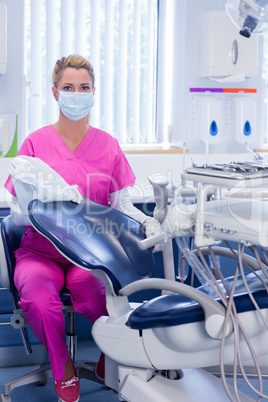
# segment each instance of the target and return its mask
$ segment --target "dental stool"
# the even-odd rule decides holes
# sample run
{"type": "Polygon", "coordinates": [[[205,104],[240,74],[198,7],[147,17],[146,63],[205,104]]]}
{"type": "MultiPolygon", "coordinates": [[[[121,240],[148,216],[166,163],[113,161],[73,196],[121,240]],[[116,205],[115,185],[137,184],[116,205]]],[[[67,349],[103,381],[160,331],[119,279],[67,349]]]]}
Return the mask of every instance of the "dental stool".
{"type": "MultiPolygon", "coordinates": [[[[1,274],[5,281],[5,285],[10,291],[12,300],[14,307],[14,315],[11,319],[12,326],[21,331],[24,346],[27,354],[33,353],[27,332],[26,321],[22,311],[18,305],[19,299],[18,293],[13,281],[15,265],[15,252],[19,247],[22,235],[25,231],[26,227],[17,227],[12,220],[11,216],[8,216],[1,221],[1,235],[6,264],[1,264],[1,274]]],[[[77,336],[75,330],[75,311],[71,303],[70,292],[66,289],[62,289],[60,294],[63,305],[62,311],[68,315],[68,331],[66,334],[66,341],[68,345],[70,353],[74,361],[79,378],[83,378],[103,384],[103,381],[97,378],[95,374],[95,369],[96,363],[91,361],[76,361],[77,336]]],[[[4,388],[3,395],[0,396],[0,401],[11,401],[10,392],[15,388],[35,382],[40,385],[45,384],[49,378],[52,378],[52,373],[49,362],[40,365],[40,368],[33,371],[25,375],[4,384],[4,388]]]]}
{"type": "MultiPolygon", "coordinates": [[[[205,292],[203,288],[196,289],[178,282],[162,279],[154,278],[154,264],[151,249],[142,250],[138,243],[145,238],[142,226],[131,218],[117,211],[84,198],[80,206],[70,202],[54,202],[45,204],[37,200],[31,201],[28,207],[28,213],[32,224],[38,232],[51,241],[60,252],[73,263],[84,269],[89,270],[105,284],[108,316],[100,317],[93,325],[92,334],[96,343],[105,355],[105,384],[116,392],[121,401],[171,402],[176,401],[199,402],[229,402],[230,399],[226,393],[221,381],[203,368],[219,365],[223,327],[226,326],[225,353],[226,364],[233,364],[234,336],[232,320],[225,322],[226,307],[205,292]],[[136,292],[148,289],[166,290],[173,293],[140,304],[129,303],[128,297],[136,292]]],[[[265,362],[268,355],[267,330],[262,328],[253,308],[245,306],[245,289],[241,286],[237,296],[242,295],[242,302],[236,301],[237,307],[241,306],[239,317],[247,331],[258,356],[265,362]]],[[[252,283],[250,288],[257,293],[261,291],[264,301],[261,307],[266,315],[268,304],[263,287],[252,283]]],[[[251,363],[250,354],[247,350],[243,350],[243,358],[247,363],[251,363]]],[[[242,402],[249,402],[254,400],[239,392],[242,402]]],[[[232,387],[230,392],[235,395],[232,387]]],[[[244,344],[241,339],[242,349],[244,344]]]]}

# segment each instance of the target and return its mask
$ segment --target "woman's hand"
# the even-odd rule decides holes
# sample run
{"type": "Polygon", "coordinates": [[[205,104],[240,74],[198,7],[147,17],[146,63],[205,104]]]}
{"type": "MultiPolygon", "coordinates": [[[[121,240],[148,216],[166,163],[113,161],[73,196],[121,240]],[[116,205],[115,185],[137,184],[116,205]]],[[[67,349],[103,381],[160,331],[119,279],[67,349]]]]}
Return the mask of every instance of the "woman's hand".
{"type": "MultiPolygon", "coordinates": [[[[145,230],[145,234],[147,238],[154,236],[161,233],[162,231],[160,222],[156,220],[156,219],[152,217],[148,217],[143,223],[143,226],[145,230]]],[[[153,253],[161,251],[165,248],[166,242],[166,241],[163,242],[155,245],[153,249],[153,253]]]]}
{"type": "Polygon", "coordinates": [[[143,223],[143,226],[145,230],[145,234],[147,238],[155,235],[160,233],[161,231],[161,227],[160,223],[156,219],[152,217],[147,217],[143,223]]]}

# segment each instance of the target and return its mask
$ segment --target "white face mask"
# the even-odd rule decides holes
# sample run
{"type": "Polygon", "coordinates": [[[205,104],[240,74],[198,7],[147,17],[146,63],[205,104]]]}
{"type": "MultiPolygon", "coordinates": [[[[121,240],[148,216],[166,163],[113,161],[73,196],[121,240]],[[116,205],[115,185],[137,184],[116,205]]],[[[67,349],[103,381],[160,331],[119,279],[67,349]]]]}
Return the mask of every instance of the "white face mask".
{"type": "Polygon", "coordinates": [[[59,98],[58,102],[61,110],[65,117],[71,120],[77,121],[88,115],[90,110],[94,104],[94,97],[93,92],[79,92],[59,91],[59,98]]]}

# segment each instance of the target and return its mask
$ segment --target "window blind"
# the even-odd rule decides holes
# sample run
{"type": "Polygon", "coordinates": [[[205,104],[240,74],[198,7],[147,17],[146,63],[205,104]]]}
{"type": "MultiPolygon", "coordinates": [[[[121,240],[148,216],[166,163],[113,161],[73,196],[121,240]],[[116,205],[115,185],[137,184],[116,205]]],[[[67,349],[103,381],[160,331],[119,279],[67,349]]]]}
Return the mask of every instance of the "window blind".
{"type": "Polygon", "coordinates": [[[171,40],[171,4],[172,0],[25,0],[26,8],[26,44],[27,48],[26,75],[29,83],[28,100],[28,113],[27,134],[45,125],[53,123],[57,120],[58,106],[52,95],[52,72],[57,59],[74,53],[83,55],[93,64],[96,80],[95,104],[90,115],[92,125],[105,130],[117,138],[120,144],[139,145],[162,143],[167,141],[168,117],[167,106],[170,102],[166,73],[166,66],[172,65],[168,51],[171,40]]]}

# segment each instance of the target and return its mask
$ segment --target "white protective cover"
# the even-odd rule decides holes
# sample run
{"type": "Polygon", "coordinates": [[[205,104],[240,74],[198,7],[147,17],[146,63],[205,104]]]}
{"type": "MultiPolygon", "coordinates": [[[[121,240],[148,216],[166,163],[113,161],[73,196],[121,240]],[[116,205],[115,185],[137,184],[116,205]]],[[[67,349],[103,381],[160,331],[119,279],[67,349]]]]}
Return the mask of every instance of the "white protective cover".
{"type": "Polygon", "coordinates": [[[58,201],[73,201],[79,204],[82,200],[82,197],[77,188],[77,186],[71,186],[56,172],[48,165],[45,162],[38,158],[26,156],[17,156],[11,163],[11,175],[18,201],[22,210],[26,209],[30,201],[34,199],[38,199],[43,202],[58,201]]]}

